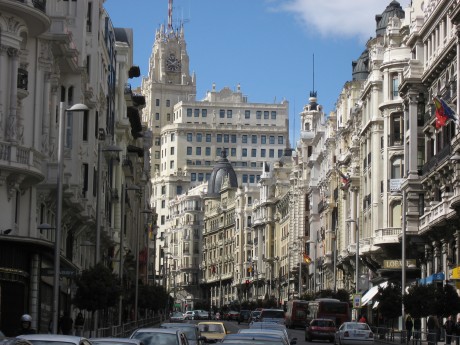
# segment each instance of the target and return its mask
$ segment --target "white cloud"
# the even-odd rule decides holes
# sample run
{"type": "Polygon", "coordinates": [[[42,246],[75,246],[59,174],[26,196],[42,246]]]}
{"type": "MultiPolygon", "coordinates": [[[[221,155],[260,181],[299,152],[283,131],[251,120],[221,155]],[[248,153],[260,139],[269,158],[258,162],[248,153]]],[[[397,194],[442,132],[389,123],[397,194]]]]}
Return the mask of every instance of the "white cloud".
{"type": "MultiPolygon", "coordinates": [[[[375,27],[376,29],[375,15],[382,13],[392,0],[383,1],[381,0],[281,0],[276,1],[270,0],[272,10],[283,11],[292,13],[309,31],[313,30],[324,37],[358,37],[364,40],[375,36],[375,27]]],[[[399,2],[404,10],[411,0],[400,0],[399,2]]]]}

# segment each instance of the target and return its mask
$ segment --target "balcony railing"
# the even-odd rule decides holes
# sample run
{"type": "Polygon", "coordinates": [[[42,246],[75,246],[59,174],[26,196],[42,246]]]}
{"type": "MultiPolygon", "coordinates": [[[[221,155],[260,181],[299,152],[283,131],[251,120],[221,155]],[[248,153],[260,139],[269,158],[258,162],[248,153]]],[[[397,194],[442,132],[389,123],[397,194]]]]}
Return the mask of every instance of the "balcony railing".
{"type": "Polygon", "coordinates": [[[440,163],[441,163],[451,155],[452,149],[451,145],[447,145],[438,152],[435,156],[431,157],[429,161],[423,165],[422,172],[423,176],[433,171],[436,166],[440,163]]]}

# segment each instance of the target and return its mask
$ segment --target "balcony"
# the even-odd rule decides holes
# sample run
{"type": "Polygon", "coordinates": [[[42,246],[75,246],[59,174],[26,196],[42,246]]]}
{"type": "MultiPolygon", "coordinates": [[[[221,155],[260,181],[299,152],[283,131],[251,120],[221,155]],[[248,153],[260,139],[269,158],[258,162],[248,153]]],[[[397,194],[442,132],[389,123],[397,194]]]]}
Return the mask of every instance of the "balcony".
{"type": "Polygon", "coordinates": [[[48,30],[50,26],[51,22],[49,17],[45,14],[46,8],[46,0],[33,0],[29,1],[23,0],[16,0],[12,1],[2,1],[0,5],[0,12],[10,13],[19,17],[23,19],[26,24],[27,22],[28,32],[29,37],[36,37],[42,34],[48,30]]]}
{"type": "Polygon", "coordinates": [[[401,227],[397,228],[384,228],[378,229],[375,231],[375,235],[373,239],[373,244],[376,245],[395,243],[399,243],[399,236],[401,235],[402,231],[401,227]]]}
{"type": "Polygon", "coordinates": [[[422,234],[427,232],[431,229],[437,226],[442,223],[447,219],[454,217],[456,213],[450,206],[450,202],[448,200],[447,196],[444,200],[431,207],[420,219],[419,232],[422,234]]]}
{"type": "Polygon", "coordinates": [[[445,161],[451,155],[452,151],[452,146],[448,145],[443,148],[434,156],[429,159],[427,163],[424,164],[422,168],[422,172],[423,176],[424,176],[434,171],[437,166],[445,161]]]}

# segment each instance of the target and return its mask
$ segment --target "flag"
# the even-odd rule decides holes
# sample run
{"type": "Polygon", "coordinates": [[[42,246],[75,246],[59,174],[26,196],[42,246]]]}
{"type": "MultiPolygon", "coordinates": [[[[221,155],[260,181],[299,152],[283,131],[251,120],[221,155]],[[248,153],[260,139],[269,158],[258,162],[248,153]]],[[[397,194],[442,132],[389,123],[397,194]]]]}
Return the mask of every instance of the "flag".
{"type": "Polygon", "coordinates": [[[306,253],[303,253],[303,258],[304,262],[308,264],[311,263],[312,260],[311,259],[306,253]]]}
{"type": "Polygon", "coordinates": [[[341,172],[338,168],[335,168],[338,173],[340,176],[342,180],[342,183],[346,186],[350,183],[350,179],[349,175],[347,176],[341,172]]]}
{"type": "Polygon", "coordinates": [[[438,129],[444,126],[448,120],[452,120],[456,121],[457,119],[455,112],[442,98],[434,97],[433,100],[436,109],[435,112],[436,119],[435,122],[435,127],[438,129]]]}

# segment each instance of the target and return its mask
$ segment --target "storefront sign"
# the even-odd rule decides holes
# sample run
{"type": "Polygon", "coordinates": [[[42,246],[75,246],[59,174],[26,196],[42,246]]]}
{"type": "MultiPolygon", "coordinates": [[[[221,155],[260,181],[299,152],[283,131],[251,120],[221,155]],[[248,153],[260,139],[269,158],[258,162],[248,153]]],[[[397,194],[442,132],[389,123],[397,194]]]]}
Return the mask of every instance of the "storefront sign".
{"type": "MultiPolygon", "coordinates": [[[[383,264],[383,268],[388,269],[401,269],[402,267],[402,261],[400,260],[384,260],[383,264]]],[[[414,259],[407,259],[406,262],[406,267],[416,267],[416,260],[414,259]]]]}

